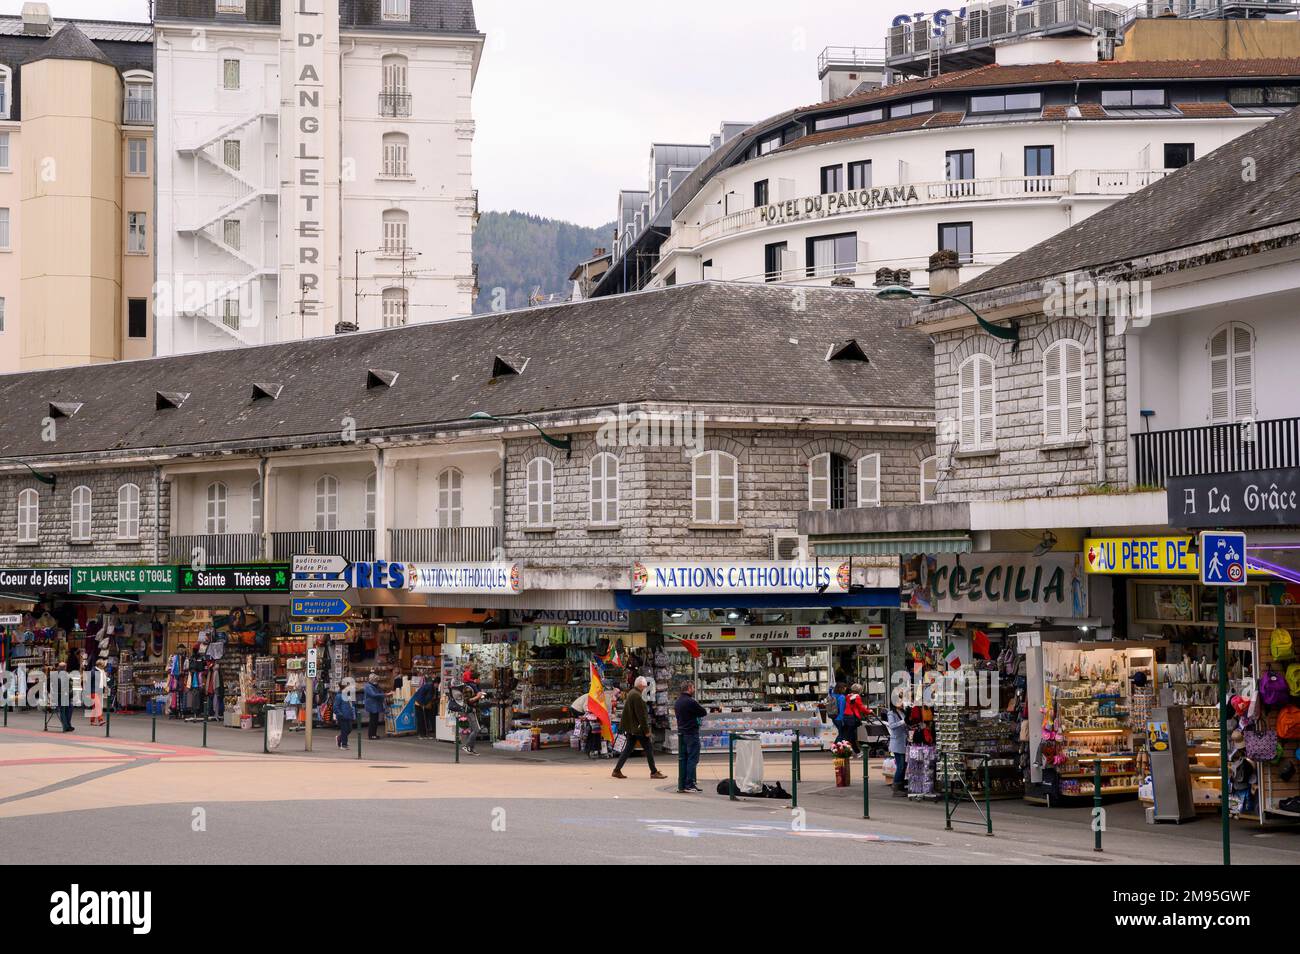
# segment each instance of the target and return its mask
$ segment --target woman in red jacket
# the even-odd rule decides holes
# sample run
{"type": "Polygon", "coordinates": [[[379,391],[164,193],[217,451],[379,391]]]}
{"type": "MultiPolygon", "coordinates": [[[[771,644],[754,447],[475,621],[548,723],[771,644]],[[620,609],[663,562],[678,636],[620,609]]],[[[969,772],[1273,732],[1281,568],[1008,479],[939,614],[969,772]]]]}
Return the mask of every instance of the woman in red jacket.
{"type": "Polygon", "coordinates": [[[850,742],[852,746],[855,758],[861,758],[862,754],[858,736],[858,729],[864,720],[871,712],[862,699],[863,686],[857,683],[853,683],[845,699],[844,710],[841,714],[840,725],[840,737],[850,742]]]}

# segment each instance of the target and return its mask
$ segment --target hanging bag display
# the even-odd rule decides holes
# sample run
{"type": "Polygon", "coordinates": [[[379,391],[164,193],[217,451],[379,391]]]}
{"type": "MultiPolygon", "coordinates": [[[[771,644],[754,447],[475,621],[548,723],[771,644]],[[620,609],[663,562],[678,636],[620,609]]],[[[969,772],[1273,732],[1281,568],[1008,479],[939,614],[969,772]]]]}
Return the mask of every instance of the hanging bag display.
{"type": "Polygon", "coordinates": [[[1270,650],[1273,661],[1278,663],[1287,662],[1295,659],[1294,645],[1292,636],[1288,630],[1276,627],[1272,632],[1270,638],[1270,650]]]}
{"type": "Polygon", "coordinates": [[[1276,724],[1276,734],[1278,738],[1291,740],[1300,739],[1300,706],[1293,704],[1287,704],[1279,713],[1276,724]]]}
{"type": "Polygon", "coordinates": [[[1259,701],[1266,706],[1278,706],[1285,703],[1290,693],[1287,682],[1282,673],[1276,670],[1269,670],[1261,675],[1258,695],[1259,701]]]}
{"type": "Polygon", "coordinates": [[[1260,719],[1244,731],[1246,757],[1257,762],[1271,762],[1277,757],[1278,747],[1278,740],[1277,733],[1268,727],[1264,720],[1260,719]]]}
{"type": "Polygon", "coordinates": [[[1300,697],[1300,663],[1293,663],[1287,666],[1285,677],[1290,695],[1300,697]]]}

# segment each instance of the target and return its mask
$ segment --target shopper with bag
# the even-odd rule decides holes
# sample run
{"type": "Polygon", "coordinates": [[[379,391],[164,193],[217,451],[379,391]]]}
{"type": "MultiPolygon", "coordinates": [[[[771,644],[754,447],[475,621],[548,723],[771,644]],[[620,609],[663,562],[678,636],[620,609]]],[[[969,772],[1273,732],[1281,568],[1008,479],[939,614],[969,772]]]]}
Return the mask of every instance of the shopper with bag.
{"type": "Polygon", "coordinates": [[[840,733],[839,740],[848,741],[853,748],[853,758],[858,759],[862,757],[861,747],[858,737],[859,728],[870,713],[862,698],[863,687],[857,683],[853,683],[846,697],[839,725],[840,733]]]}
{"type": "Polygon", "coordinates": [[[349,737],[354,725],[356,714],[355,708],[349,696],[353,690],[342,687],[336,692],[333,703],[333,712],[339,727],[339,731],[336,741],[339,748],[344,749],[349,749],[349,737]]]}
{"type": "Polygon", "coordinates": [[[892,702],[886,715],[886,725],[889,735],[888,749],[895,762],[893,781],[893,794],[899,797],[906,794],[906,761],[908,726],[905,707],[892,702]]]}
{"type": "Polygon", "coordinates": [[[615,768],[612,773],[612,777],[620,779],[627,778],[622,772],[624,764],[639,742],[645,753],[652,779],[664,779],[668,777],[657,770],[654,759],[648,710],[643,694],[648,684],[646,677],[639,677],[635,680],[634,687],[626,695],[620,723],[620,734],[626,736],[626,741],[615,768]]]}
{"type": "Polygon", "coordinates": [[[479,685],[476,670],[471,667],[466,669],[464,673],[463,698],[466,740],[463,749],[465,754],[476,755],[475,746],[480,729],[479,712],[479,705],[486,695],[479,685]]]}

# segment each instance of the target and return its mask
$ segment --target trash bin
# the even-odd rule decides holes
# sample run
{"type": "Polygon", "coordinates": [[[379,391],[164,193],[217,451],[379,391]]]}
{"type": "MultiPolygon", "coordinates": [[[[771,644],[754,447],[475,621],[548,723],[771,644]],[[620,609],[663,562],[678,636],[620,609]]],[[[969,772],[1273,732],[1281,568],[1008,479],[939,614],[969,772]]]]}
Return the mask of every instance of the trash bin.
{"type": "Polygon", "coordinates": [[[266,730],[266,745],[269,750],[274,751],[278,749],[282,740],[285,720],[284,708],[276,706],[267,706],[265,710],[266,730]]]}
{"type": "Polygon", "coordinates": [[[734,754],[734,784],[737,792],[747,794],[760,794],[763,790],[764,762],[761,738],[757,732],[741,732],[733,734],[734,754]]]}

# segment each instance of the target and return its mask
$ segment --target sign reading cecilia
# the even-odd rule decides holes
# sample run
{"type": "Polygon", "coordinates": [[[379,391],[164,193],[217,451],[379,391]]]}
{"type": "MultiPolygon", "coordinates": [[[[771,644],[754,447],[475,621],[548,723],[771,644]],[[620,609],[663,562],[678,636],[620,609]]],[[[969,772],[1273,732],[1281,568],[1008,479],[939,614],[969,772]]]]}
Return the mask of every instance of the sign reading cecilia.
{"type": "Polygon", "coordinates": [[[770,561],[749,563],[634,563],[629,577],[633,594],[648,595],[677,594],[810,593],[847,593],[850,588],[850,565],[846,562],[811,563],[770,561]]]}
{"type": "Polygon", "coordinates": [[[937,613],[986,614],[995,618],[1007,616],[1063,617],[1079,619],[1088,617],[1088,589],[1080,554],[1048,554],[1037,557],[1028,553],[969,553],[965,554],[934,554],[903,557],[900,572],[900,596],[904,608],[937,613]]]}
{"type": "Polygon", "coordinates": [[[910,204],[920,201],[915,185],[889,186],[803,197],[765,206],[759,209],[759,221],[764,225],[824,218],[839,214],[857,211],[870,211],[910,204]]]}

